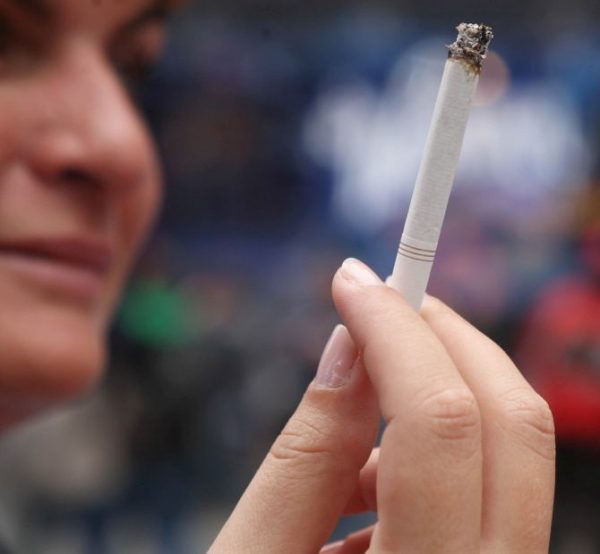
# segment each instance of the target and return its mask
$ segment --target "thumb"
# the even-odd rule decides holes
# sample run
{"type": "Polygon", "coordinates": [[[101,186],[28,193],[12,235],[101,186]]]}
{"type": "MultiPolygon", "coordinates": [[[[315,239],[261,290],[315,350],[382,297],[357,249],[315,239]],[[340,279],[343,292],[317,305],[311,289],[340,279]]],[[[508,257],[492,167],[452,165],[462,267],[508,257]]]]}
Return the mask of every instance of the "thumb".
{"type": "Polygon", "coordinates": [[[297,410],[273,445],[269,453],[209,552],[213,554],[245,552],[250,553],[285,552],[289,554],[318,552],[333,530],[357,484],[360,470],[367,460],[374,444],[379,424],[379,415],[376,399],[353,342],[345,327],[340,325],[335,330],[323,354],[317,376],[306,392],[297,410]]]}

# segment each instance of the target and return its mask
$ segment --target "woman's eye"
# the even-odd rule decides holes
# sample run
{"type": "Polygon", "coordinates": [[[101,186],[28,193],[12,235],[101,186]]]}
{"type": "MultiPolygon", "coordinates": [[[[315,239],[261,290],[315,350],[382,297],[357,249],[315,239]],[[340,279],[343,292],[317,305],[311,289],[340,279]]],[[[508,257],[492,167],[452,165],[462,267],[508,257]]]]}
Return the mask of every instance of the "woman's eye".
{"type": "Polygon", "coordinates": [[[5,19],[0,18],[0,55],[5,55],[18,46],[19,42],[17,39],[15,31],[9,23],[5,19]]]}
{"type": "Polygon", "coordinates": [[[40,55],[40,47],[33,38],[23,35],[16,26],[6,19],[0,16],[0,72],[4,73],[8,71],[15,72],[26,71],[31,68],[40,55]]]}
{"type": "Polygon", "coordinates": [[[127,84],[131,86],[146,77],[157,61],[162,51],[165,37],[164,25],[160,23],[147,23],[141,28],[133,32],[128,36],[120,40],[113,49],[112,58],[117,69],[127,84]]]}

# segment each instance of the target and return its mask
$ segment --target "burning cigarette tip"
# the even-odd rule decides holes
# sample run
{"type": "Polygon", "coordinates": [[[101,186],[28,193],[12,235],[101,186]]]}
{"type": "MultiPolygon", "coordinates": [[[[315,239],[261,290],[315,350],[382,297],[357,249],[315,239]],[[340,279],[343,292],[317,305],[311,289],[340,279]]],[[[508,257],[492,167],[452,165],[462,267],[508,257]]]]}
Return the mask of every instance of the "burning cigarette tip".
{"type": "Polygon", "coordinates": [[[457,40],[449,46],[449,58],[463,61],[473,68],[478,74],[481,69],[482,64],[487,55],[490,43],[493,38],[492,28],[483,24],[478,24],[462,23],[455,28],[458,32],[457,40]]]}

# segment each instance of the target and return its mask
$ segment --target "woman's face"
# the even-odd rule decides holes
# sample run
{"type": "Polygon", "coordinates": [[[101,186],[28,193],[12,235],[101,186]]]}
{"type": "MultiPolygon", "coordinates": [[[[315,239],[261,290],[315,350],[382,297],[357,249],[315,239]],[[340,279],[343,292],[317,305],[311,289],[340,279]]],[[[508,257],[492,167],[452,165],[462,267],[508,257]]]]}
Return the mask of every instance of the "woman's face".
{"type": "Polygon", "coordinates": [[[107,324],[137,250],[153,220],[160,199],[161,179],[151,139],[122,82],[124,72],[133,74],[156,57],[161,47],[165,9],[152,0],[0,0],[0,425],[5,426],[46,405],[87,390],[99,377],[105,361],[105,337],[107,324]]]}

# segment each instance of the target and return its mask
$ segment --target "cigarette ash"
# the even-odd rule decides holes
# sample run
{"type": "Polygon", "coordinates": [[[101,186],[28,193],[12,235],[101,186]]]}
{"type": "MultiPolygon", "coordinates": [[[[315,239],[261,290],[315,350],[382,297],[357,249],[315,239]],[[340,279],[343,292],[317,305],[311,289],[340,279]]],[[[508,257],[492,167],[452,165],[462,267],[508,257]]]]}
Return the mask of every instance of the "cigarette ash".
{"type": "Polygon", "coordinates": [[[494,36],[491,27],[481,24],[474,24],[462,23],[455,28],[458,32],[457,40],[452,44],[448,46],[449,50],[449,58],[466,62],[476,73],[480,72],[483,61],[486,57],[490,43],[494,36]]]}

